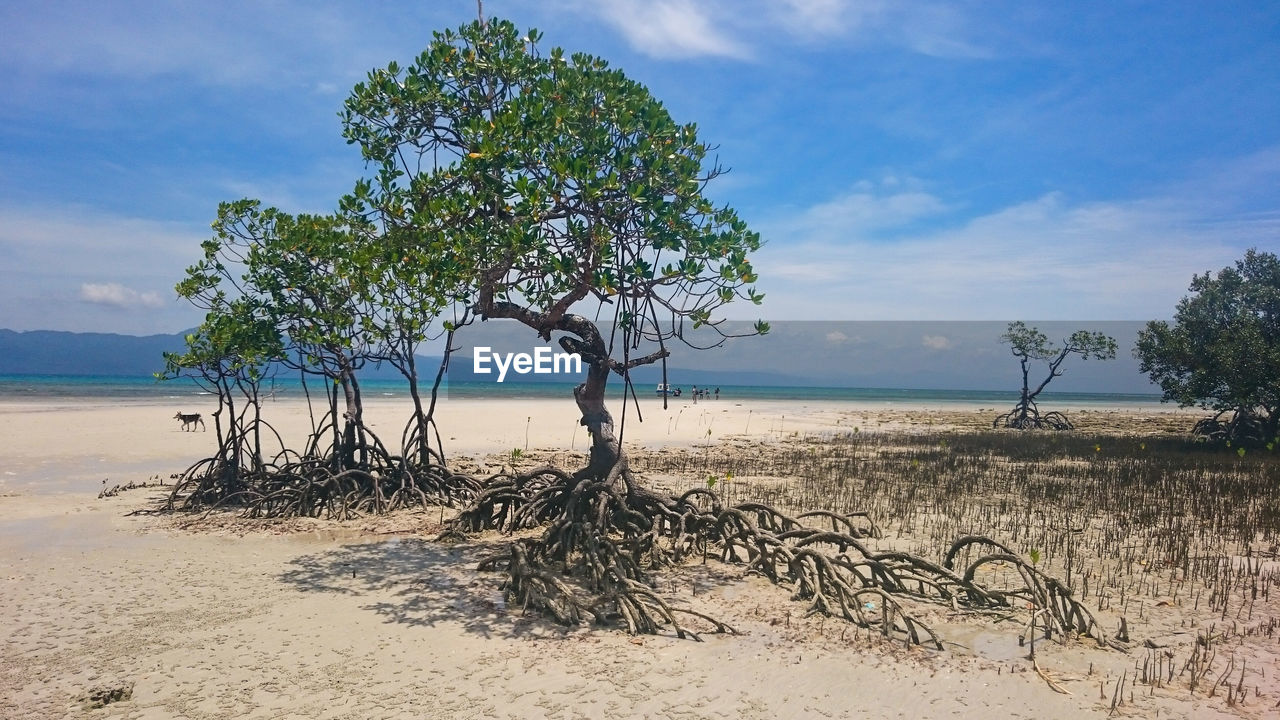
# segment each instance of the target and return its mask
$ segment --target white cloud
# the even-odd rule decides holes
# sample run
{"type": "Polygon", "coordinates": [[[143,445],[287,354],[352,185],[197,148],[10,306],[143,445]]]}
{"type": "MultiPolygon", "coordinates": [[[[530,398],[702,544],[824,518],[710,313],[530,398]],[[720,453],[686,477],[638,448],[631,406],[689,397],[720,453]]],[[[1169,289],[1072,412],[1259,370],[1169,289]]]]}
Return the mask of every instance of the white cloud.
{"type": "Polygon", "coordinates": [[[429,8],[400,11],[389,16],[340,5],[289,2],[163,3],[118,1],[106,3],[89,0],[65,0],[55,3],[21,3],[0,9],[0,25],[6,28],[5,42],[0,44],[0,67],[11,73],[41,76],[114,77],[135,80],[175,77],[206,85],[271,87],[314,84],[316,78],[358,78],[369,69],[395,56],[401,47],[408,52],[420,50],[424,39],[414,15],[438,13],[429,8]]]}
{"type": "MultiPolygon", "coordinates": [[[[795,39],[811,41],[840,39],[868,46],[882,44],[902,47],[921,54],[943,58],[986,58],[995,55],[992,49],[975,40],[975,25],[967,15],[954,6],[930,2],[867,0],[785,0],[780,3],[768,3],[769,16],[777,26],[785,28],[795,39]]],[[[989,33],[989,23],[983,23],[989,33]]]]}
{"type": "MultiPolygon", "coordinates": [[[[850,9],[849,3],[844,0],[786,0],[774,6],[775,15],[786,29],[799,36],[818,36],[837,35],[847,30],[849,19],[847,15],[850,9]]],[[[869,15],[879,12],[882,7],[879,3],[868,2],[857,6],[860,12],[869,15]]]]}
{"type": "Polygon", "coordinates": [[[575,1],[574,7],[596,14],[620,31],[633,48],[650,56],[665,59],[710,56],[747,60],[771,55],[770,50],[781,45],[833,43],[864,47],[891,46],[935,57],[986,58],[994,52],[975,40],[974,24],[961,10],[931,2],[886,2],[882,0],[720,0],[613,0],[609,2],[575,1]]]}
{"type": "Polygon", "coordinates": [[[126,309],[151,308],[161,307],[163,302],[155,291],[141,292],[124,286],[118,283],[83,283],[80,288],[80,299],[86,302],[96,304],[126,309]]]}
{"type": "Polygon", "coordinates": [[[922,345],[926,348],[933,350],[943,350],[950,349],[953,345],[950,339],[945,336],[937,335],[924,335],[922,338],[922,345]]]}
{"type": "Polygon", "coordinates": [[[209,236],[202,224],[171,223],[116,215],[74,206],[17,207],[0,207],[0,325],[15,330],[47,329],[139,333],[172,332],[198,323],[201,314],[185,302],[177,302],[172,289],[187,267],[200,257],[200,243],[209,236]],[[121,308],[146,309],[150,312],[120,313],[121,308]]]}
{"type": "Polygon", "coordinates": [[[617,0],[613,2],[592,4],[605,19],[618,29],[635,49],[655,57],[664,58],[682,58],[708,55],[744,59],[750,56],[748,49],[720,29],[719,17],[714,21],[707,13],[708,5],[687,0],[617,0]]]}
{"type": "Polygon", "coordinates": [[[937,3],[922,2],[895,6],[894,12],[886,17],[882,27],[894,36],[899,43],[921,54],[941,58],[963,58],[980,59],[994,57],[994,50],[972,39],[973,32],[969,26],[969,18],[960,12],[956,6],[937,3]]]}
{"type": "Polygon", "coordinates": [[[27,268],[12,263],[5,268],[5,274],[19,274],[33,270],[54,271],[60,274],[83,272],[96,275],[150,272],[157,265],[176,265],[180,268],[197,258],[201,251],[199,245],[209,234],[207,226],[200,224],[169,222],[117,215],[76,206],[59,205],[39,207],[0,207],[0,247],[15,252],[14,261],[29,264],[27,268]]]}
{"type": "Polygon", "coordinates": [[[1229,265],[1276,224],[1272,217],[1213,217],[1183,197],[1116,202],[1072,203],[1062,194],[1053,193],[944,227],[910,228],[916,216],[881,198],[853,202],[860,212],[829,212],[830,201],[759,225],[767,244],[752,261],[761,273],[760,289],[767,294],[765,305],[753,313],[772,319],[857,320],[984,320],[1026,317],[1048,320],[1128,320],[1168,317],[1194,274],[1229,265]],[[850,216],[863,232],[850,232],[850,216]],[[907,232],[896,231],[894,222],[902,222],[907,232]]]}
{"type": "Polygon", "coordinates": [[[911,190],[889,194],[879,193],[860,182],[855,190],[808,208],[789,222],[794,230],[807,236],[823,235],[827,238],[854,236],[868,232],[900,227],[947,212],[950,208],[937,197],[926,192],[911,190]]]}
{"type": "Polygon", "coordinates": [[[102,3],[74,4],[50,5],[14,13],[8,18],[11,34],[0,59],[5,65],[48,73],[73,73],[140,78],[191,72],[220,82],[245,80],[266,64],[261,45],[252,41],[252,34],[222,32],[216,14],[197,7],[154,6],[147,12],[136,12],[102,3]]]}

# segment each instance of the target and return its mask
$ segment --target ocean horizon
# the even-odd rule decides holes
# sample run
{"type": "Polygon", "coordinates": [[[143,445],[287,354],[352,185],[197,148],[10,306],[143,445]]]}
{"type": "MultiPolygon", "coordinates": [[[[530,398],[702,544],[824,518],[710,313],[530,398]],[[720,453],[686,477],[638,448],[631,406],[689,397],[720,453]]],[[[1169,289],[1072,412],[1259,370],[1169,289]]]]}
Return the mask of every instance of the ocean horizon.
{"type": "MultiPolygon", "coordinates": [[[[90,375],[27,374],[0,374],[0,397],[9,400],[38,400],[109,399],[123,401],[188,400],[211,395],[190,379],[158,381],[150,377],[90,375]]],[[[998,406],[1016,403],[1019,390],[862,387],[789,386],[781,385],[720,385],[720,399],[799,400],[934,404],[940,405],[986,403],[998,406]]],[[[571,397],[574,382],[468,382],[443,383],[440,392],[444,398],[509,398],[518,399],[571,397]]],[[[1148,406],[1161,404],[1160,394],[1057,392],[1044,391],[1041,396],[1041,404],[1099,405],[1104,406],[1148,406]]],[[[360,386],[366,398],[409,398],[408,385],[402,379],[379,379],[361,380],[360,386]]],[[[301,398],[305,395],[302,383],[295,377],[264,383],[263,392],[277,398],[301,398]]],[[[636,384],[635,393],[641,397],[656,397],[655,386],[636,384]]],[[[608,391],[611,398],[621,398],[624,386],[615,380],[608,391]]],[[[307,388],[313,395],[322,392],[323,384],[319,379],[307,381],[307,388]]],[[[693,387],[672,383],[684,391],[679,400],[689,400],[693,387]]],[[[430,383],[422,387],[424,397],[430,393],[430,383]]]]}

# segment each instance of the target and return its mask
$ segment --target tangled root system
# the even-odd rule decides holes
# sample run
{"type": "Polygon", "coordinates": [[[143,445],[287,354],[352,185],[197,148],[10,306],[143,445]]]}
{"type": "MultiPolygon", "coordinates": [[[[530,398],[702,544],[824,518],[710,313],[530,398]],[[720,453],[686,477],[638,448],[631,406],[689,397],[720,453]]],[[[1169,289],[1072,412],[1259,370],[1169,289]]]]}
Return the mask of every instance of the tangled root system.
{"type": "Polygon", "coordinates": [[[406,507],[436,505],[459,506],[474,500],[482,484],[469,476],[452,472],[434,452],[424,460],[417,454],[413,460],[384,453],[369,453],[369,459],[355,467],[345,467],[338,456],[302,458],[295,453],[283,453],[271,462],[236,463],[234,453],[220,452],[217,456],[201,460],[173,478],[176,482],[162,509],[166,512],[198,512],[221,508],[237,508],[250,518],[315,517],[344,520],[368,514],[379,514],[406,507]]]}
{"type": "Polygon", "coordinates": [[[481,562],[481,569],[506,573],[503,587],[508,603],[541,613],[564,625],[586,621],[623,626],[631,633],[655,633],[666,627],[681,637],[699,638],[691,625],[717,632],[735,632],[728,624],[700,613],[671,605],[655,592],[654,573],[691,557],[712,558],[738,566],[791,589],[794,600],[808,602],[808,613],[835,616],[912,645],[943,649],[942,640],[910,611],[916,603],[940,605],[959,612],[1028,612],[1051,638],[1088,636],[1104,645],[1106,637],[1090,611],[1073,597],[1070,589],[990,538],[969,535],[958,538],[937,562],[905,552],[875,552],[863,541],[879,537],[881,532],[868,513],[808,512],[792,517],[759,502],[726,507],[711,489],[693,489],[676,498],[633,487],[627,492],[607,480],[581,479],[549,466],[525,474],[496,476],[470,506],[453,520],[441,537],[458,537],[488,529],[510,532],[542,527],[539,537],[514,540],[505,551],[481,562]],[[1010,587],[986,587],[977,580],[978,573],[999,568],[1021,581],[1010,587]]]}
{"type": "Polygon", "coordinates": [[[1041,414],[1033,403],[1027,406],[1020,405],[1010,412],[999,415],[993,422],[992,428],[1002,428],[1022,430],[1054,430],[1061,431],[1072,430],[1076,427],[1064,414],[1058,411],[1052,411],[1041,414]]]}

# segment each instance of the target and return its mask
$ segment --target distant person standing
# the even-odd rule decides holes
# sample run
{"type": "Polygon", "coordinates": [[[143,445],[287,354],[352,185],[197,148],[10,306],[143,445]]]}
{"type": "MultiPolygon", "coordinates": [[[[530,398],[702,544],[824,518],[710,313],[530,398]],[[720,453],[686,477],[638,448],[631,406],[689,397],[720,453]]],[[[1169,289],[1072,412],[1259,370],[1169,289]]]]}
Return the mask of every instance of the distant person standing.
{"type": "Polygon", "coordinates": [[[699,391],[696,385],[695,385],[692,390],[693,400],[696,405],[698,400],[699,395],[699,391]]]}
{"type": "Polygon", "coordinates": [[[714,395],[716,400],[719,400],[720,394],[720,388],[717,386],[714,391],[714,395]]]}

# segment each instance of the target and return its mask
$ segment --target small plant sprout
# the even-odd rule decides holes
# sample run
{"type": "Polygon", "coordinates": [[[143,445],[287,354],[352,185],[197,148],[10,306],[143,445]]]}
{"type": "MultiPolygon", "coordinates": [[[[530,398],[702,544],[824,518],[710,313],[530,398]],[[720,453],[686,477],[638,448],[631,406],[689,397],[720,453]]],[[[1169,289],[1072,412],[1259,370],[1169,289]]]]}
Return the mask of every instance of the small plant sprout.
{"type": "Polygon", "coordinates": [[[1240,458],[1244,458],[1246,454],[1246,448],[1240,446],[1237,450],[1237,454],[1240,458]]]}
{"type": "Polygon", "coordinates": [[[1029,557],[1033,565],[1038,565],[1041,558],[1041,551],[1036,548],[1032,548],[1029,552],[1029,557]]]}
{"type": "Polygon", "coordinates": [[[707,490],[713,490],[717,482],[716,476],[712,475],[708,475],[707,482],[706,480],[707,490]]]}

